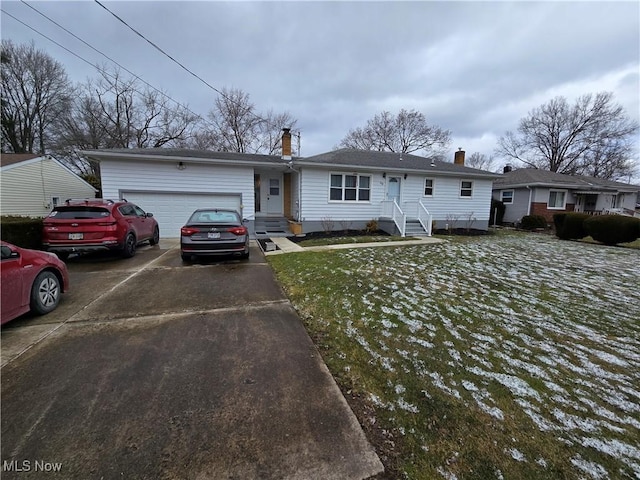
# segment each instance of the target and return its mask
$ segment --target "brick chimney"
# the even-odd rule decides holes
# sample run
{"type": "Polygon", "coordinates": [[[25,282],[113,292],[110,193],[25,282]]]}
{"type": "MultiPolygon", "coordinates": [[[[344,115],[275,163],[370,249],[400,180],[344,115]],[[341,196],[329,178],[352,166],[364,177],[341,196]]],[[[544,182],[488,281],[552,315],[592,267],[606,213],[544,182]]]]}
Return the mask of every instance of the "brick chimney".
{"type": "Polygon", "coordinates": [[[503,173],[508,173],[512,171],[512,166],[510,164],[506,164],[503,169],[503,173]]]}
{"type": "Polygon", "coordinates": [[[455,152],[454,157],[454,164],[459,165],[464,165],[465,163],[465,151],[460,148],[459,149],[459,150],[455,152]]]}
{"type": "Polygon", "coordinates": [[[291,134],[289,128],[283,128],[282,141],[282,159],[286,160],[290,160],[292,158],[291,141],[291,134]]]}

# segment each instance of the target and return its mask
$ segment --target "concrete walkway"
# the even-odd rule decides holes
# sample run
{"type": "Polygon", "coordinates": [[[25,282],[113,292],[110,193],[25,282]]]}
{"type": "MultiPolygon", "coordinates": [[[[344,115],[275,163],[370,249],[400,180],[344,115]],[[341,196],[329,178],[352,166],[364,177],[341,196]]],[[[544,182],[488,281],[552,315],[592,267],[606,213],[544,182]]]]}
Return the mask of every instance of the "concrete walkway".
{"type": "Polygon", "coordinates": [[[275,255],[287,253],[309,251],[315,251],[336,250],[358,248],[383,247],[416,245],[441,243],[445,241],[443,240],[431,237],[417,238],[415,240],[395,241],[386,241],[362,243],[353,243],[329,245],[307,247],[303,247],[293,242],[287,238],[271,238],[270,240],[277,245],[279,249],[271,252],[265,252],[265,255],[275,255]]]}

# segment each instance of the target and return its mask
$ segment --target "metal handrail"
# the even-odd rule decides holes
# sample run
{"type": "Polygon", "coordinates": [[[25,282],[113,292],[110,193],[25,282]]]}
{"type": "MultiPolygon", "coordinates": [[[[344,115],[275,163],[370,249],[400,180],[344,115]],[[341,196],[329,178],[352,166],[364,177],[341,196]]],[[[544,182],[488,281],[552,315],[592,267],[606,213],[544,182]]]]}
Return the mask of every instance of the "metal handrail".
{"type": "Polygon", "coordinates": [[[422,202],[422,200],[419,200],[418,205],[418,219],[428,236],[432,236],[432,216],[425,206],[422,202]]]}

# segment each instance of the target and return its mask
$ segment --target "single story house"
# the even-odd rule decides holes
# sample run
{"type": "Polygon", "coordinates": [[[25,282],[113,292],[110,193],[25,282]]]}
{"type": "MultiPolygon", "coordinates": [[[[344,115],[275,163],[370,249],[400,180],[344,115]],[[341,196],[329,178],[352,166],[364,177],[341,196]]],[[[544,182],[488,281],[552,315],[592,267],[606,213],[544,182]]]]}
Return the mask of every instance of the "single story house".
{"type": "Polygon", "coordinates": [[[493,198],[502,201],[506,207],[503,222],[508,223],[518,223],[524,215],[542,215],[551,223],[555,213],[568,212],[582,212],[594,215],[605,213],[617,213],[634,215],[637,195],[640,190],[640,186],[586,176],[561,174],[532,168],[512,169],[507,165],[502,176],[493,183],[493,198]]]}
{"type": "Polygon", "coordinates": [[[0,155],[0,211],[2,215],[15,215],[22,216],[43,217],[49,214],[54,206],[70,198],[94,198],[97,191],[94,187],[85,181],[68,168],[49,155],[27,154],[4,154],[0,155]]]}
{"type": "Polygon", "coordinates": [[[178,237],[180,229],[195,208],[217,206],[235,208],[243,214],[253,235],[270,235],[292,231],[308,232],[330,230],[361,229],[371,220],[376,220],[380,229],[402,235],[430,235],[433,224],[438,228],[455,227],[488,229],[492,183],[500,175],[464,166],[464,151],[456,152],[456,163],[404,154],[343,149],[305,158],[291,156],[291,135],[286,128],[282,138],[283,154],[279,156],[164,148],[156,149],[117,149],[84,151],[85,156],[100,162],[103,194],[104,198],[124,198],[153,213],[160,225],[161,237],[178,237]]]}

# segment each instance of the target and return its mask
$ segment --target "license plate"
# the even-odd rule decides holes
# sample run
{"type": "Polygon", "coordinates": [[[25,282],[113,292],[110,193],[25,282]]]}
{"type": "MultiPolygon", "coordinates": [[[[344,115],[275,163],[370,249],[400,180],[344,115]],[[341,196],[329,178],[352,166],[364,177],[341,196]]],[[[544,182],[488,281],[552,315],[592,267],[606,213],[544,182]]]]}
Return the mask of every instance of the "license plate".
{"type": "Polygon", "coordinates": [[[208,239],[219,239],[220,237],[220,233],[218,232],[209,232],[208,235],[208,239]]]}
{"type": "Polygon", "coordinates": [[[70,233],[68,238],[70,239],[68,240],[82,240],[83,238],[83,233],[70,233]]]}

